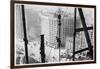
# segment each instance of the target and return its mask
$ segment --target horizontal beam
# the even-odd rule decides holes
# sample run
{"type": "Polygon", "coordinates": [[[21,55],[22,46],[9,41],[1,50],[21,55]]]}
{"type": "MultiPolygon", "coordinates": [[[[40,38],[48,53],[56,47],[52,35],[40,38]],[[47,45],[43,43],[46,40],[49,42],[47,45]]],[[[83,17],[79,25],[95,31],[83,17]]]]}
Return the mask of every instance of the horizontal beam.
{"type": "MultiPolygon", "coordinates": [[[[85,30],[83,28],[79,28],[74,30],[76,30],[76,32],[80,32],[85,30]]],[[[93,27],[87,27],[87,30],[93,30],[93,27]]]]}
{"type": "MultiPolygon", "coordinates": [[[[89,48],[85,48],[81,50],[75,52],[75,54],[80,53],[84,51],[89,50],[89,48]]],[[[92,47],[93,49],[93,46],[92,47]]]]}

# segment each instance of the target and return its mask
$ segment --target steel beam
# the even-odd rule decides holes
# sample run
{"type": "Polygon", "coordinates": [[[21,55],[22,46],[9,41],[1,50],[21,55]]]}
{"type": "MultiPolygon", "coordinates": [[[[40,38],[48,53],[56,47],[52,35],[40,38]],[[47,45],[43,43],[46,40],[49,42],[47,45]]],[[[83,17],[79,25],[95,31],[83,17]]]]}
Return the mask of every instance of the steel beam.
{"type": "Polygon", "coordinates": [[[24,37],[23,41],[24,39],[25,47],[25,51],[26,63],[27,65],[29,63],[28,58],[28,49],[27,45],[28,43],[27,36],[26,27],[25,14],[24,5],[21,5],[22,11],[22,15],[23,27],[24,37]]]}
{"type": "MultiPolygon", "coordinates": [[[[82,28],[78,28],[77,27],[76,32],[81,32],[85,30],[82,28]]],[[[87,27],[87,30],[93,30],[93,27],[87,27]]]]}
{"type": "Polygon", "coordinates": [[[74,60],[75,56],[75,42],[76,32],[75,28],[76,30],[76,12],[77,12],[75,7],[74,14],[74,28],[73,41],[73,62],[75,59],[74,60]]]}
{"type": "Polygon", "coordinates": [[[78,8],[79,13],[81,21],[82,21],[83,30],[85,34],[86,39],[88,46],[89,51],[91,56],[90,56],[92,60],[93,58],[93,51],[90,38],[89,35],[86,24],[83,12],[81,8],[78,8]]]}
{"type": "MultiPolygon", "coordinates": [[[[89,50],[89,48],[85,48],[77,51],[75,51],[75,54],[88,50],[89,50]]],[[[93,46],[92,47],[93,49],[93,46]]]]}
{"type": "Polygon", "coordinates": [[[44,35],[40,35],[41,37],[41,47],[40,48],[41,60],[42,63],[45,63],[45,53],[44,40],[44,35]]]}

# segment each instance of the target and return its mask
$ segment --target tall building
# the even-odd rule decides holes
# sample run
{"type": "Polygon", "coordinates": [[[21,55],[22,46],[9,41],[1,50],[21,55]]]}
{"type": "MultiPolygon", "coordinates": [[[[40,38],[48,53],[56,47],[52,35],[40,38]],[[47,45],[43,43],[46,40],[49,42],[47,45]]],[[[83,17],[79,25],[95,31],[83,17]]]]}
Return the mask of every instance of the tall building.
{"type": "Polygon", "coordinates": [[[56,18],[50,18],[48,19],[49,21],[49,42],[51,47],[57,47],[57,41],[56,36],[57,38],[58,25],[58,19],[56,18]]]}
{"type": "MultiPolygon", "coordinates": [[[[74,27],[74,15],[68,17],[64,17],[63,21],[62,19],[61,32],[61,37],[62,47],[64,47],[65,49],[65,46],[67,50],[68,49],[72,50],[73,48],[73,41],[74,27]]],[[[77,16],[76,27],[77,28],[79,28],[81,23],[80,24],[80,20],[79,16],[77,16]]],[[[77,42],[76,43],[78,46],[77,42]]],[[[79,42],[79,41],[78,40],[78,42],[79,42]]]]}
{"type": "Polygon", "coordinates": [[[58,22],[57,18],[56,18],[52,16],[48,16],[50,15],[46,16],[42,14],[40,14],[41,18],[41,27],[42,25],[41,29],[42,33],[40,34],[44,34],[45,45],[47,46],[54,47],[54,48],[57,47],[57,39],[56,41],[57,33],[57,28],[58,24],[57,26],[58,22]]]}
{"type": "MultiPolygon", "coordinates": [[[[41,19],[41,24],[42,28],[41,26],[42,33],[40,34],[44,34],[45,45],[48,46],[56,48],[58,47],[57,37],[56,39],[57,35],[58,36],[59,31],[58,27],[59,29],[58,23],[59,25],[58,18],[58,17],[53,16],[48,13],[48,15],[45,15],[45,13],[43,14],[44,13],[40,13],[41,19]]],[[[73,39],[74,27],[74,15],[70,15],[70,16],[63,17],[61,20],[61,34],[60,32],[61,38],[60,36],[61,40],[61,47],[64,48],[65,48],[65,47],[69,49],[73,49],[72,46],[73,48],[73,44],[71,43],[73,43],[73,39]],[[71,39],[72,39],[72,40],[68,40],[71,39]]],[[[77,19],[77,26],[80,25],[80,20],[78,16],[77,19]]]]}
{"type": "Polygon", "coordinates": [[[74,27],[73,29],[74,25],[74,21],[73,17],[69,16],[70,17],[64,17],[64,18],[61,22],[61,39],[62,47],[65,47],[67,45],[68,46],[67,42],[68,43],[67,37],[68,38],[72,38],[73,37],[74,27]]]}

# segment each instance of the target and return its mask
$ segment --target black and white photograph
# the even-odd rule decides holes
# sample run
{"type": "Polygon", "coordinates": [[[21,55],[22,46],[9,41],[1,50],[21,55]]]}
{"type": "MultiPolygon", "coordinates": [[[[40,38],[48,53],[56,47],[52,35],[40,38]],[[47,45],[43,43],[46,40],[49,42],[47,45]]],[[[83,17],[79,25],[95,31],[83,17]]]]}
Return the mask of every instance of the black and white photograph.
{"type": "Polygon", "coordinates": [[[95,29],[94,31],[95,23],[95,9],[91,7],[83,7],[65,6],[48,5],[30,4],[21,4],[15,3],[14,6],[14,64],[15,66],[28,65],[34,65],[49,64],[53,64],[66,63],[67,66],[67,63],[81,62],[85,62],[94,61],[95,59],[95,45],[94,41],[95,37],[95,29]]]}

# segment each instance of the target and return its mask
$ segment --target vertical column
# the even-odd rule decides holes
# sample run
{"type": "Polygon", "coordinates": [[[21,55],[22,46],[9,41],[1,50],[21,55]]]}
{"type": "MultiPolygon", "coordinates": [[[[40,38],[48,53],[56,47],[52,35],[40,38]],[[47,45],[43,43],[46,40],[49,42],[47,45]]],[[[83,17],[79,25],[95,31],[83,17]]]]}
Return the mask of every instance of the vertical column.
{"type": "Polygon", "coordinates": [[[41,49],[40,55],[41,53],[41,62],[44,63],[45,63],[45,53],[44,40],[44,35],[40,35],[41,37],[41,44],[40,51],[41,49]]]}
{"type": "Polygon", "coordinates": [[[26,25],[25,16],[24,5],[21,5],[22,9],[22,14],[23,26],[24,37],[23,41],[24,39],[25,47],[25,51],[26,63],[26,64],[30,63],[28,61],[28,47],[27,46],[28,42],[27,38],[26,25]]]}
{"type": "Polygon", "coordinates": [[[76,9],[75,7],[74,14],[74,28],[73,41],[73,62],[75,59],[75,42],[76,32],[75,28],[76,30],[76,9]]]}
{"type": "Polygon", "coordinates": [[[59,32],[58,35],[59,33],[58,41],[59,53],[59,63],[60,61],[60,53],[61,41],[61,33],[60,35],[61,31],[61,14],[58,15],[59,23],[58,24],[59,28],[59,32]]]}

